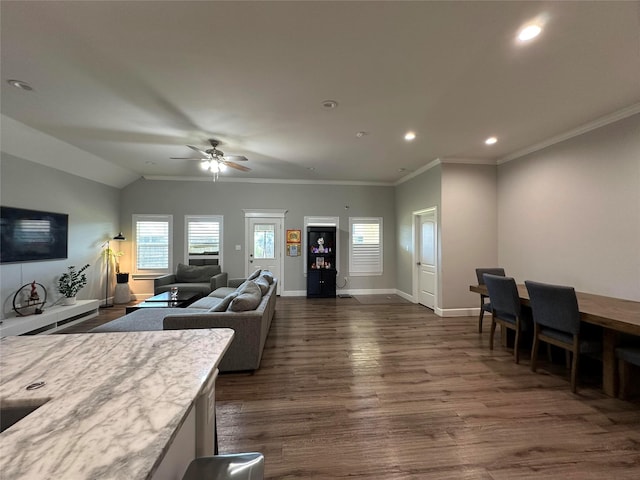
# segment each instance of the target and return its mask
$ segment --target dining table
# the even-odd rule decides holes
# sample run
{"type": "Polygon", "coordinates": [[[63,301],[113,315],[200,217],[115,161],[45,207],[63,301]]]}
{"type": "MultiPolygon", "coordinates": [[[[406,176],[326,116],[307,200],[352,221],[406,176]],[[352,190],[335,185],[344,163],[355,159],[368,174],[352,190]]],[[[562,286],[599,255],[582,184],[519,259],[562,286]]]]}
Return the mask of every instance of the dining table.
{"type": "MultiPolygon", "coordinates": [[[[603,346],[602,357],[602,381],[604,394],[615,397],[617,389],[617,364],[615,354],[615,349],[619,342],[620,334],[626,334],[640,336],[640,302],[636,301],[581,292],[576,292],[579,310],[583,322],[602,327],[602,342],[603,346]]],[[[530,301],[527,289],[524,284],[517,284],[518,292],[521,304],[530,307],[530,301]]],[[[486,285],[470,285],[469,291],[488,296],[486,285]]]]}

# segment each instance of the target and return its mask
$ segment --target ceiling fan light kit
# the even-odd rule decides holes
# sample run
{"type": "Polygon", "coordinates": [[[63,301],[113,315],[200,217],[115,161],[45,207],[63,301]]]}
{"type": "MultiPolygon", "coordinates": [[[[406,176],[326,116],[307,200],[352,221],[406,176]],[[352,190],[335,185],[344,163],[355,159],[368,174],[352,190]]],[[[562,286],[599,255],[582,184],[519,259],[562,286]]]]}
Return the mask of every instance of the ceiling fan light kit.
{"type": "Polygon", "coordinates": [[[220,172],[224,172],[229,167],[245,172],[251,171],[251,168],[235,163],[237,161],[247,161],[247,157],[236,155],[226,155],[221,151],[216,148],[220,142],[214,139],[209,140],[212,148],[205,150],[199,148],[191,145],[187,146],[201,155],[199,158],[194,158],[172,157],[172,159],[195,160],[199,160],[201,169],[210,171],[213,176],[213,182],[217,181],[220,172]]]}

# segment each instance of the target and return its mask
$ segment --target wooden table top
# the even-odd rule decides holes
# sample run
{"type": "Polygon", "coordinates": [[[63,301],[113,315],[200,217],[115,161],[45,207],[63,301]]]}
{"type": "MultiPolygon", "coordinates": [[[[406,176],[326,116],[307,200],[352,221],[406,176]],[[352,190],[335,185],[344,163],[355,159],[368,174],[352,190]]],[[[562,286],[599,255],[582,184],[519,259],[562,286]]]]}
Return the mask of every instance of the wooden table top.
{"type": "MultiPolygon", "coordinates": [[[[576,292],[579,309],[581,313],[583,321],[615,330],[621,332],[636,335],[640,335],[640,302],[580,292],[576,292]]],[[[530,305],[528,292],[524,284],[517,284],[519,296],[523,305],[530,305]]],[[[470,291],[488,296],[486,285],[470,285],[470,291]]]]}

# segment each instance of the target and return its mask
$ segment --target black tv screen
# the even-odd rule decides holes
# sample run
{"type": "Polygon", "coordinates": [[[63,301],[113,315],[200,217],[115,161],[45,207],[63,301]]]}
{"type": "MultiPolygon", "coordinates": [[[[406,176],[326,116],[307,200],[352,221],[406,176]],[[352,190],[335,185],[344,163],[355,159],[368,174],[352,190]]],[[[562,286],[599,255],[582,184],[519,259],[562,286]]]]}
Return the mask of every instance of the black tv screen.
{"type": "Polygon", "coordinates": [[[59,259],[65,259],[68,255],[68,215],[65,214],[0,206],[0,263],[22,262],[59,259]]]}

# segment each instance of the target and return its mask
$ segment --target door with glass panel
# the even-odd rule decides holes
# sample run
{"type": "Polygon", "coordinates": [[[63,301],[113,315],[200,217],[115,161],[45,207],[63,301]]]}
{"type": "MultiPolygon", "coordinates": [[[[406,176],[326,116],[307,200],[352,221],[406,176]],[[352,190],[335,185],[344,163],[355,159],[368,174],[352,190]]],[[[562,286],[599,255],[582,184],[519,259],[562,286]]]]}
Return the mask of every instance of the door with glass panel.
{"type": "MultiPolygon", "coordinates": [[[[282,226],[282,220],[278,218],[249,218],[249,244],[247,250],[247,267],[246,271],[250,274],[257,269],[267,270],[271,271],[276,278],[281,279],[281,261],[280,234],[282,226]]],[[[281,283],[279,282],[277,288],[277,294],[279,294],[281,289],[281,283]]]]}

